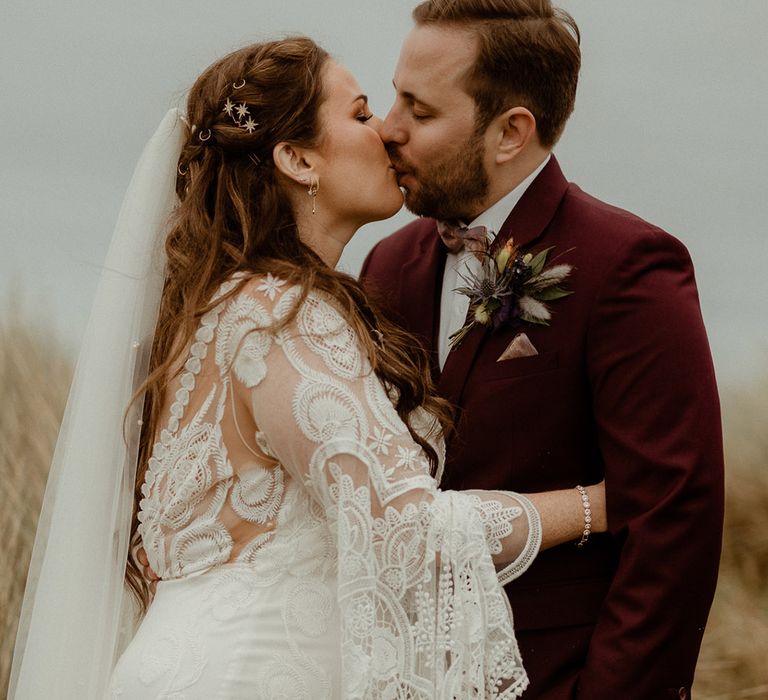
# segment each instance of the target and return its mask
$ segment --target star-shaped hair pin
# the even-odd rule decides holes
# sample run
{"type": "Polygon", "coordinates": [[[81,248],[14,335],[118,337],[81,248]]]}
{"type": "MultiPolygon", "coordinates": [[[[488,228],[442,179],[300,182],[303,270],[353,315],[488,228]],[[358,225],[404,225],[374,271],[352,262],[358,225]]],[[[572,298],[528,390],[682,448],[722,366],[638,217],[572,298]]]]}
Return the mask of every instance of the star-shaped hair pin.
{"type": "MultiPolygon", "coordinates": [[[[250,136],[260,124],[252,116],[247,102],[241,102],[237,103],[230,97],[226,98],[222,112],[229,116],[235,125],[245,130],[250,136]]],[[[235,89],[243,86],[242,85],[234,84],[235,89]]]]}

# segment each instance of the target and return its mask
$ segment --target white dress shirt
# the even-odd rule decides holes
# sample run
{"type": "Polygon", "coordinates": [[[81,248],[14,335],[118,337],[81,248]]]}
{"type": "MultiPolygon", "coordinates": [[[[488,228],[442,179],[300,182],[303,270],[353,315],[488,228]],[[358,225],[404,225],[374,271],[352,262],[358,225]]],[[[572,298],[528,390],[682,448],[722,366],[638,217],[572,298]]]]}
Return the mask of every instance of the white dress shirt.
{"type": "MultiPolygon", "coordinates": [[[[442,371],[450,350],[449,337],[464,325],[469,307],[469,297],[454,291],[457,287],[465,286],[458,273],[466,274],[467,268],[474,274],[479,274],[482,264],[472,252],[464,249],[458,253],[448,253],[444,271],[441,296],[438,347],[439,364],[442,371]]],[[[504,222],[529,186],[550,160],[551,154],[524,180],[520,184],[472,221],[466,225],[470,228],[477,226],[484,226],[488,229],[489,243],[493,241],[504,222]]]]}

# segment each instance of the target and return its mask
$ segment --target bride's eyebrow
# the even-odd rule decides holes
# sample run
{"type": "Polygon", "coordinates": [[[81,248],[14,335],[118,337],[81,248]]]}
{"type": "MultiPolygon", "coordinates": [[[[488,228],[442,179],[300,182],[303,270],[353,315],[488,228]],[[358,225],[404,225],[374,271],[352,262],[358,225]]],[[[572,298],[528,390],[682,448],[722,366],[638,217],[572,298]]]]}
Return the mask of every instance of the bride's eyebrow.
{"type": "Polygon", "coordinates": [[[364,94],[361,94],[354,98],[353,103],[353,104],[359,101],[362,101],[366,106],[368,103],[368,96],[364,94]]]}

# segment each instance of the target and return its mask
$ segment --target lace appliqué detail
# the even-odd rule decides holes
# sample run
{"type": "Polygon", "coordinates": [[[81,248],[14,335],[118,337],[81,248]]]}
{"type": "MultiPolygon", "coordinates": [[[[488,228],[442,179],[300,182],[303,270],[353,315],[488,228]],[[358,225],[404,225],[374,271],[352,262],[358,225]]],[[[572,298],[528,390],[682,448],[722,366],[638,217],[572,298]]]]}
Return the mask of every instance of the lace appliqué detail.
{"type": "Polygon", "coordinates": [[[499,554],[502,550],[502,540],[513,533],[513,520],[520,517],[524,511],[518,506],[506,507],[498,501],[480,499],[478,496],[472,498],[483,522],[489,547],[492,554],[499,554]]]}
{"type": "Polygon", "coordinates": [[[528,520],[528,534],[526,544],[516,559],[497,574],[500,584],[505,585],[520,576],[530,567],[540,550],[542,541],[542,528],[540,515],[530,500],[521,494],[515,493],[514,497],[520,504],[528,520]]]}
{"type": "Polygon", "coordinates": [[[339,312],[322,294],[313,293],[306,300],[299,312],[297,320],[299,330],[310,349],[320,357],[332,373],[344,379],[354,379],[371,372],[368,361],[364,360],[359,348],[359,342],[351,326],[339,312]]]}
{"type": "Polygon", "coordinates": [[[266,523],[276,517],[282,500],[284,489],[283,471],[279,468],[267,469],[255,464],[251,470],[240,470],[235,478],[231,495],[231,504],[234,511],[245,520],[260,523],[266,523]]]}
{"type": "Polygon", "coordinates": [[[267,275],[263,282],[257,287],[257,291],[264,293],[270,301],[274,300],[276,295],[286,283],[285,281],[275,277],[271,273],[267,273],[267,275]]]}
{"type": "Polygon", "coordinates": [[[318,380],[303,380],[294,394],[293,412],[296,422],[306,437],[315,442],[321,443],[336,439],[348,438],[354,440],[359,440],[361,435],[368,430],[361,404],[355,396],[344,387],[335,383],[318,380]]]}
{"type": "Polygon", "coordinates": [[[263,305],[248,295],[242,294],[231,301],[218,329],[216,345],[216,362],[221,371],[225,372],[231,366],[239,381],[249,388],[256,386],[266,375],[267,369],[265,360],[272,343],[272,336],[267,330],[272,320],[263,305]]]}

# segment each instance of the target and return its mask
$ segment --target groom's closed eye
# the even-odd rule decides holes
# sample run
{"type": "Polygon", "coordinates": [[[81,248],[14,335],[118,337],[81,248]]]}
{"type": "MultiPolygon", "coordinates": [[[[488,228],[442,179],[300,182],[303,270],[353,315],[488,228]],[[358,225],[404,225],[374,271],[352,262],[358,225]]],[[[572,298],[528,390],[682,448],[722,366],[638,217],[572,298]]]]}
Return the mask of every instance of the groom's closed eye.
{"type": "Polygon", "coordinates": [[[405,101],[412,116],[418,120],[424,120],[436,116],[436,111],[432,106],[421,99],[417,98],[415,94],[408,91],[399,91],[393,80],[393,85],[397,93],[398,98],[405,101]]]}

